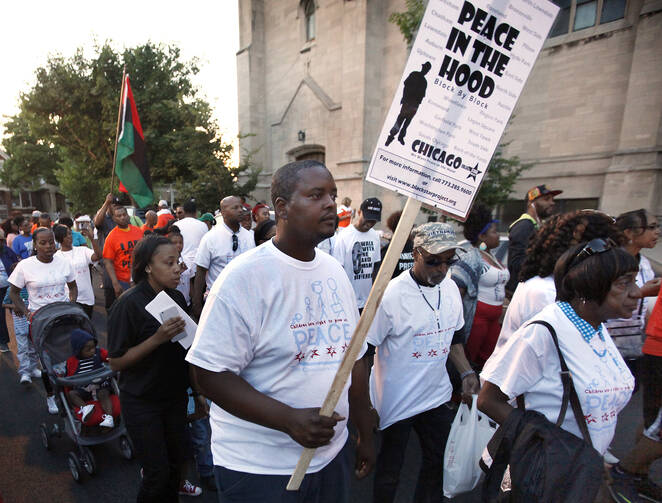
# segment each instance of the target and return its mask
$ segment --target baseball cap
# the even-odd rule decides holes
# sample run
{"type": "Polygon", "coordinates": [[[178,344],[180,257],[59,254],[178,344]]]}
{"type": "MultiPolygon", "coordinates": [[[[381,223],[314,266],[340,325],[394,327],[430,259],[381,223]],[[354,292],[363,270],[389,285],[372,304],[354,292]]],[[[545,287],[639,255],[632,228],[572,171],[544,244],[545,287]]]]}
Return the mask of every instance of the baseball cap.
{"type": "Polygon", "coordinates": [[[30,216],[35,217],[37,218],[41,216],[41,212],[38,210],[33,210],[32,215],[30,216]]]}
{"type": "Polygon", "coordinates": [[[214,224],[215,226],[216,221],[214,217],[211,213],[204,213],[197,219],[204,222],[211,222],[213,226],[214,224]]]}
{"type": "Polygon", "coordinates": [[[168,208],[168,204],[166,200],[159,200],[158,205],[160,207],[168,208]]]}
{"type": "Polygon", "coordinates": [[[560,190],[551,190],[547,189],[546,185],[542,184],[534,187],[530,189],[527,193],[527,201],[529,202],[533,201],[538,198],[546,195],[550,195],[555,196],[560,194],[564,191],[560,190]]]}
{"type": "Polygon", "coordinates": [[[457,244],[456,234],[454,229],[450,224],[437,222],[430,222],[419,226],[412,231],[413,237],[413,248],[422,248],[428,253],[434,255],[440,254],[452,249],[461,248],[457,244]]]}
{"type": "Polygon", "coordinates": [[[379,221],[381,220],[382,204],[380,200],[376,198],[368,198],[361,203],[360,208],[362,213],[365,220],[374,220],[379,221]]]}

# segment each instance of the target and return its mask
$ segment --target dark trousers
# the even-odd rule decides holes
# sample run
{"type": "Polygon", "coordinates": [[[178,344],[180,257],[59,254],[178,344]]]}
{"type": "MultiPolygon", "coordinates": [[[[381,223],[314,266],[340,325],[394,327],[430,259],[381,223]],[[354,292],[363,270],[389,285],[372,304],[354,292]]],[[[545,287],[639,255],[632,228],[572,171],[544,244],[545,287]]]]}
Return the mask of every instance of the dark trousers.
{"type": "MultiPolygon", "coordinates": [[[[9,340],[9,335],[7,326],[6,322],[6,318],[4,315],[4,308],[1,316],[0,317],[0,344],[8,344],[9,340]]],[[[5,296],[8,289],[8,287],[0,288],[0,298],[4,299],[5,296]]]]}
{"type": "Polygon", "coordinates": [[[137,499],[137,503],[177,503],[180,484],[180,468],[184,460],[187,396],[183,393],[178,397],[165,401],[148,401],[122,392],[120,396],[123,417],[129,434],[134,444],[136,455],[143,469],[143,476],[137,499]]]}
{"type": "Polygon", "coordinates": [[[349,441],[333,460],[319,472],[305,475],[299,491],[287,491],[286,488],[290,475],[264,475],[247,473],[230,470],[220,466],[213,467],[218,489],[219,503],[348,503],[349,499],[351,471],[349,441]]]}
{"type": "Polygon", "coordinates": [[[662,357],[644,354],[641,360],[640,371],[640,378],[643,394],[643,405],[644,427],[648,429],[655,421],[662,405],[662,357]]]}
{"type": "Polygon", "coordinates": [[[77,302],[78,306],[80,306],[84,311],[90,320],[92,319],[93,309],[94,311],[94,307],[95,306],[91,305],[84,304],[77,302]]]}
{"type": "Polygon", "coordinates": [[[442,500],[443,482],[443,460],[446,443],[456,411],[443,404],[441,406],[397,422],[382,431],[382,442],[380,451],[377,459],[373,493],[373,502],[378,503],[388,503],[394,501],[407,446],[411,430],[414,429],[419,439],[422,453],[422,461],[414,497],[414,502],[438,502],[442,500]]]}

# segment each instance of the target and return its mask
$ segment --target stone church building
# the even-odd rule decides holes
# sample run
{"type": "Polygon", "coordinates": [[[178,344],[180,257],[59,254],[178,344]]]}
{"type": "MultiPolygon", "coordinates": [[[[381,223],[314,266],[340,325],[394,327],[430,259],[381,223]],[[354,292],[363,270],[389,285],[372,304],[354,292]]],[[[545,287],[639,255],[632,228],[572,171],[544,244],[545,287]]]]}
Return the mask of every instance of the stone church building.
{"type": "MultiPolygon", "coordinates": [[[[530,76],[502,140],[507,144],[504,154],[532,164],[516,184],[513,200],[497,210],[505,224],[524,210],[523,198],[527,189],[540,183],[565,191],[559,198],[561,210],[595,207],[614,214],[644,206],[661,216],[662,200],[658,195],[662,187],[662,0],[554,0],[562,8],[530,76]]],[[[364,198],[376,195],[383,200],[386,215],[403,204],[402,197],[362,180],[409,53],[399,27],[388,21],[390,13],[405,10],[405,0],[239,0],[240,48],[237,54],[240,134],[245,135],[239,149],[250,152],[262,170],[255,198],[269,200],[269,182],[274,169],[295,159],[320,159],[330,168],[337,182],[340,197],[349,196],[356,208],[364,198]]]]}

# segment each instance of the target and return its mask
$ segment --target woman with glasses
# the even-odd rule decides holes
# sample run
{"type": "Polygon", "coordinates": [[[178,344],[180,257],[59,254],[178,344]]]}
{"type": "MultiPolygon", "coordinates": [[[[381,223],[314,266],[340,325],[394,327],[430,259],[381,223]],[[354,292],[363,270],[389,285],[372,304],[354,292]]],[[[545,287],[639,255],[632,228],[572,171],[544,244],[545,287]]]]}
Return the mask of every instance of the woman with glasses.
{"type": "Polygon", "coordinates": [[[495,351],[499,351],[504,346],[511,335],[546,306],[555,302],[557,290],[554,283],[553,272],[557,260],[571,247],[583,241],[587,242],[599,237],[608,238],[620,245],[625,244],[625,237],[616,225],[613,218],[603,213],[592,210],[582,210],[553,216],[543,225],[529,244],[526,256],[521,268],[519,282],[507,309],[495,351]]]}
{"type": "Polygon", "coordinates": [[[457,286],[447,275],[448,267],[455,262],[456,242],[455,232],[449,224],[427,223],[415,229],[412,234],[414,263],[413,267],[391,280],[386,289],[367,337],[368,344],[376,349],[373,371],[370,378],[371,399],[379,416],[382,441],[377,461],[373,497],[374,502],[384,503],[394,500],[411,429],[416,431],[422,449],[422,465],[419,473],[414,502],[439,501],[443,485],[443,455],[455,411],[450,405],[452,387],[446,367],[446,360],[450,359],[462,377],[462,391],[466,399],[479,391],[478,379],[465,356],[463,346],[464,339],[462,302],[457,286]]]}
{"type": "MultiPolygon", "coordinates": [[[[649,260],[639,252],[645,248],[655,248],[660,232],[656,217],[643,209],[623,213],[617,217],[616,223],[627,239],[624,249],[634,257],[639,262],[639,271],[636,278],[637,284],[642,292],[642,297],[651,297],[657,296],[660,286],[660,278],[656,278],[649,260]]],[[[646,313],[646,308],[644,298],[639,301],[637,308],[626,318],[608,320],[606,325],[616,345],[637,379],[638,363],[642,355],[646,313]]]]}
{"type": "Polygon", "coordinates": [[[496,344],[501,328],[500,320],[505,298],[505,287],[510,277],[509,270],[490,252],[499,246],[500,241],[496,226],[497,221],[492,218],[492,211],[483,206],[476,205],[464,224],[464,236],[472,246],[468,251],[460,255],[460,260],[452,272],[452,278],[458,286],[463,297],[465,328],[465,332],[468,336],[465,348],[469,360],[478,367],[482,366],[492,353],[496,344]]]}
{"type": "MultiPolygon", "coordinates": [[[[618,415],[629,401],[634,385],[633,377],[602,323],[608,319],[629,315],[642,295],[635,279],[639,267],[634,257],[610,241],[595,239],[589,242],[574,246],[560,257],[553,271],[558,301],[547,306],[530,321],[545,321],[555,330],[559,345],[572,377],[593,446],[603,456],[614,436],[618,415]]],[[[487,361],[481,374],[483,385],[478,401],[479,408],[501,425],[513,410],[509,402],[522,394],[526,410],[540,411],[551,423],[557,421],[562,403],[563,387],[560,375],[560,362],[550,331],[546,326],[536,323],[527,323],[510,336],[506,344],[487,361]]],[[[582,439],[580,430],[573,413],[566,413],[560,427],[582,439]]],[[[638,501],[636,493],[629,500],[638,501]]]]}

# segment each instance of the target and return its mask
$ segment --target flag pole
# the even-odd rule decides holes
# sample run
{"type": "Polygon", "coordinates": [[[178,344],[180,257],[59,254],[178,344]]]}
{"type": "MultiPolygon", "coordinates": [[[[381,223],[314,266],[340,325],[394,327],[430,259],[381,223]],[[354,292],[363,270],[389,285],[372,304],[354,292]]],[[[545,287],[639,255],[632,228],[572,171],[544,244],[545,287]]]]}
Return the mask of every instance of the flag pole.
{"type": "Polygon", "coordinates": [[[115,168],[117,152],[118,139],[120,126],[121,116],[122,107],[125,87],[126,67],[126,63],[123,68],[122,80],[120,98],[119,102],[118,111],[116,130],[116,134],[114,146],[114,151],[112,169],[111,176],[110,193],[114,192],[113,191],[114,181],[115,168]]]}

